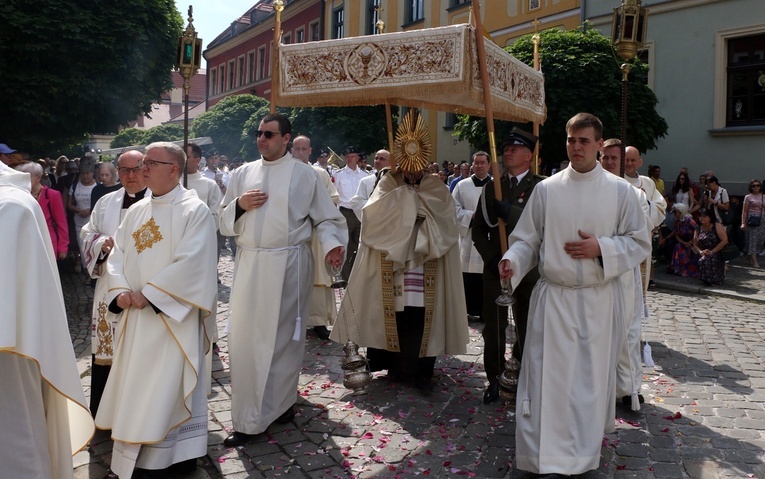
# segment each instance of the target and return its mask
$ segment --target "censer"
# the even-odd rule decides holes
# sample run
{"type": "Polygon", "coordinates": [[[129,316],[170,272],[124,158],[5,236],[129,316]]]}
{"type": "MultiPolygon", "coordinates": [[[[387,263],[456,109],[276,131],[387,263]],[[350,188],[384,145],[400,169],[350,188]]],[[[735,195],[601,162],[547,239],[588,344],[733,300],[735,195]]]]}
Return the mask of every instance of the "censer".
{"type": "Polygon", "coordinates": [[[509,360],[506,361],[505,368],[499,377],[499,394],[503,401],[508,402],[513,400],[516,395],[520,368],[520,364],[518,360],[512,356],[512,346],[515,342],[516,334],[516,325],[513,311],[513,307],[516,302],[509,288],[509,281],[505,280],[501,280],[501,294],[495,301],[498,307],[498,318],[501,313],[501,308],[507,307],[507,312],[508,322],[511,327],[507,339],[511,346],[510,351],[511,355],[509,360]]]}
{"type": "MultiPolygon", "coordinates": [[[[353,390],[352,395],[359,395],[366,394],[366,387],[371,381],[371,376],[367,367],[367,360],[359,351],[359,346],[352,341],[349,336],[347,315],[344,322],[346,336],[348,340],[343,348],[344,355],[341,363],[341,367],[344,371],[344,376],[343,385],[347,388],[353,390]]],[[[332,267],[332,274],[333,272],[331,287],[336,290],[343,291],[347,284],[341,275],[341,271],[339,267],[332,267]]],[[[349,295],[348,299],[358,334],[358,326],[352,303],[349,295]]],[[[340,293],[342,298],[344,299],[344,294],[340,293]]],[[[345,309],[343,313],[345,316],[345,309]]]]}

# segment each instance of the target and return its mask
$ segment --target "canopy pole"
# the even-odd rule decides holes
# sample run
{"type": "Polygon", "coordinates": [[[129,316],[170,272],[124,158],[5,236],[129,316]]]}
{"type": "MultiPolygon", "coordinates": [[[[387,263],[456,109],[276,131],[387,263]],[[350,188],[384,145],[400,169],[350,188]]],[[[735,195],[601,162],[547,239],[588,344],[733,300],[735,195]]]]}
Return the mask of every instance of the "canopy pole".
{"type": "MultiPolygon", "coordinates": [[[[502,196],[499,165],[497,157],[497,153],[491,96],[488,77],[482,24],[481,19],[479,2],[477,0],[472,2],[472,16],[474,20],[477,54],[479,62],[479,70],[481,78],[486,115],[486,123],[489,139],[489,148],[492,170],[495,198],[501,202],[502,196]]],[[[504,219],[498,218],[499,237],[502,255],[508,250],[508,239],[504,219]]]]}
{"type": "Polygon", "coordinates": [[[392,120],[392,116],[390,103],[386,101],[385,104],[386,117],[388,137],[389,148],[390,156],[390,164],[391,172],[396,172],[396,163],[394,151],[394,138],[392,120]]]}
{"type": "Polygon", "coordinates": [[[278,81],[279,77],[277,56],[278,56],[279,45],[281,37],[281,13],[284,8],[284,4],[283,0],[274,0],[273,8],[276,13],[275,20],[274,35],[271,62],[271,70],[272,74],[270,100],[270,113],[272,114],[276,113],[276,92],[278,88],[278,81]]]}
{"type": "MultiPolygon", "coordinates": [[[[536,30],[540,22],[536,18],[533,23],[535,27],[535,33],[532,38],[534,55],[533,53],[533,66],[536,71],[541,71],[541,65],[539,51],[539,47],[541,38],[536,30]]],[[[532,169],[533,173],[539,175],[539,149],[540,142],[537,140],[535,147],[533,157],[534,163],[532,169]]],[[[537,121],[533,121],[533,133],[538,139],[540,134],[540,123],[537,121]]]]}

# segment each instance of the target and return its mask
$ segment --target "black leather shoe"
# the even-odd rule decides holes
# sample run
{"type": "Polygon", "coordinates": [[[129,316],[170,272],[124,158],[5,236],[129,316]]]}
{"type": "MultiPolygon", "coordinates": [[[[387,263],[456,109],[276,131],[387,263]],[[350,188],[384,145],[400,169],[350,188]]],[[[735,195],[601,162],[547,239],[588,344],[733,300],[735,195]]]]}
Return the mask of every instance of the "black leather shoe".
{"type": "Polygon", "coordinates": [[[197,468],[197,459],[193,458],[187,460],[176,463],[170,466],[170,470],[175,474],[186,475],[193,473],[197,468]]]}
{"type": "MultiPolygon", "coordinates": [[[[623,396],[621,401],[624,406],[630,407],[632,403],[632,400],[630,395],[627,395],[623,396]]],[[[645,401],[643,396],[639,393],[638,396],[639,404],[644,404],[645,401]]]]}
{"type": "Polygon", "coordinates": [[[236,431],[233,433],[224,440],[224,445],[228,447],[237,447],[245,444],[253,440],[258,435],[252,434],[248,434],[236,431]]]}
{"type": "Polygon", "coordinates": [[[433,393],[434,388],[431,377],[427,376],[428,377],[415,377],[415,386],[423,396],[429,396],[433,393]]]}
{"type": "Polygon", "coordinates": [[[135,468],[133,473],[130,479],[157,479],[164,478],[168,477],[168,469],[156,470],[151,470],[139,468],[135,468]]]}
{"type": "Polygon", "coordinates": [[[326,326],[314,326],[313,329],[314,332],[320,339],[325,340],[329,339],[330,335],[330,332],[326,326]]]}
{"type": "Polygon", "coordinates": [[[490,404],[496,402],[499,398],[499,383],[490,383],[486,389],[483,396],[483,404],[490,404]]]}
{"type": "Polygon", "coordinates": [[[279,424],[285,424],[289,423],[293,420],[295,416],[294,407],[291,406],[289,409],[278,418],[274,421],[274,423],[279,424]]]}
{"type": "Polygon", "coordinates": [[[468,314],[467,317],[469,322],[479,322],[481,321],[481,317],[478,315],[474,315],[468,314]]]}

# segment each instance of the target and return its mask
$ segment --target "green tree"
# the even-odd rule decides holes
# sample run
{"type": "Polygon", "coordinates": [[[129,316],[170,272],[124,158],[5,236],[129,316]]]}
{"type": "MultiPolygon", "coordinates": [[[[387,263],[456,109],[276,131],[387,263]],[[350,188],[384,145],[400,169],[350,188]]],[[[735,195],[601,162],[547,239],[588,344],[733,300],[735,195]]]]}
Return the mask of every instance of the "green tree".
{"type": "Polygon", "coordinates": [[[339,154],[346,146],[353,145],[371,155],[378,150],[388,148],[388,141],[385,110],[384,106],[379,106],[331,107],[294,108],[289,115],[292,122],[293,136],[303,134],[310,137],[314,148],[329,146],[339,154]]]}
{"type": "Polygon", "coordinates": [[[143,144],[147,144],[160,141],[170,141],[183,140],[183,124],[165,124],[163,125],[155,126],[145,132],[142,139],[143,144]]]}
{"type": "Polygon", "coordinates": [[[119,132],[110,143],[110,148],[119,148],[136,145],[144,144],[143,137],[144,139],[145,130],[141,130],[137,128],[126,128],[119,132]]]}
{"type": "Polygon", "coordinates": [[[170,72],[176,58],[176,43],[182,29],[183,21],[172,0],[133,0],[128,2],[100,1],[43,0],[32,2],[25,0],[6,0],[0,3],[0,17],[3,23],[0,34],[0,96],[4,114],[3,139],[18,148],[39,152],[51,152],[64,145],[82,141],[88,133],[107,133],[151,110],[151,106],[172,86],[170,72]]]}
{"type": "Polygon", "coordinates": [[[261,111],[264,106],[268,110],[268,102],[263,98],[249,94],[229,96],[223,99],[206,112],[198,116],[194,121],[191,127],[191,137],[210,136],[219,153],[234,157],[240,155],[244,146],[243,135],[244,126],[254,113],[261,111]]]}
{"type": "MultiPolygon", "coordinates": [[[[547,165],[556,165],[567,157],[565,149],[565,123],[578,112],[589,112],[599,117],[604,125],[604,138],[619,137],[621,128],[621,72],[609,39],[596,30],[589,28],[585,25],[579,29],[568,31],[553,29],[541,32],[540,57],[545,79],[545,89],[547,116],[545,124],[540,127],[540,155],[547,165]]],[[[656,112],[657,99],[654,93],[646,84],[648,65],[637,62],[629,75],[628,88],[628,117],[627,142],[642,151],[655,148],[657,139],[666,135],[668,128],[666,121],[656,112]]],[[[484,119],[465,116],[461,116],[455,130],[461,139],[467,139],[475,149],[489,148],[484,119]]],[[[529,65],[533,65],[533,44],[529,34],[505,49],[520,60],[529,65]]],[[[509,122],[495,122],[496,136],[498,145],[514,124],[509,122]]],[[[531,124],[517,125],[531,132],[531,124]]]]}

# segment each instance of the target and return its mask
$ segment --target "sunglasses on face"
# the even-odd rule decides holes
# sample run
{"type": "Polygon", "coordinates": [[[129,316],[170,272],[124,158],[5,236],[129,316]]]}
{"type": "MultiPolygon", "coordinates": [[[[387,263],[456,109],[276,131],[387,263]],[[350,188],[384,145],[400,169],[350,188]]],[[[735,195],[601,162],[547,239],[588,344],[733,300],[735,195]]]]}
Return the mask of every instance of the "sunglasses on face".
{"type": "Polygon", "coordinates": [[[281,135],[281,133],[279,132],[267,131],[257,130],[256,134],[258,139],[259,138],[264,135],[266,139],[270,139],[274,137],[273,136],[277,135],[281,135]]]}

